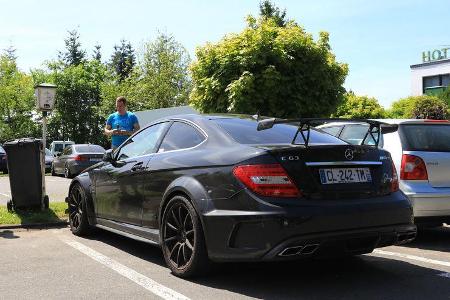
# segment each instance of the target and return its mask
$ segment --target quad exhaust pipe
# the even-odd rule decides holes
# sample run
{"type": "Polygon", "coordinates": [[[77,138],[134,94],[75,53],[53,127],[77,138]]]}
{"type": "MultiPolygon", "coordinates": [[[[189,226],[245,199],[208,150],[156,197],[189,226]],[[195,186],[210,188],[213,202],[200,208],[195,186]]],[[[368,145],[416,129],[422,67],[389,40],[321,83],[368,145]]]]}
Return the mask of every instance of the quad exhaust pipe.
{"type": "Polygon", "coordinates": [[[306,244],[308,245],[300,246],[296,246],[288,247],[282,250],[278,255],[279,256],[285,257],[301,255],[308,255],[312,254],[319,248],[319,244],[306,244]]]}

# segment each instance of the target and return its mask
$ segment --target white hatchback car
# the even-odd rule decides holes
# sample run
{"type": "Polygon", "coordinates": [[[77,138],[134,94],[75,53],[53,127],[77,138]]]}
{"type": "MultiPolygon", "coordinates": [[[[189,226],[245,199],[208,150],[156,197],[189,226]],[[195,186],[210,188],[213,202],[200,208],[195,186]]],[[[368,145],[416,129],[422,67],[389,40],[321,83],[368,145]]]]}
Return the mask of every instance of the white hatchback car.
{"type": "MultiPolygon", "coordinates": [[[[427,120],[385,119],[380,121],[390,124],[398,124],[398,131],[390,133],[383,133],[379,142],[379,146],[390,152],[400,178],[400,188],[409,198],[413,204],[415,221],[419,225],[438,226],[444,223],[450,224],[450,122],[446,120],[427,120]]],[[[361,123],[334,122],[318,126],[321,130],[340,138],[352,144],[361,144],[368,130],[368,125],[361,123]]],[[[369,136],[363,144],[375,144],[373,138],[369,136]]]]}

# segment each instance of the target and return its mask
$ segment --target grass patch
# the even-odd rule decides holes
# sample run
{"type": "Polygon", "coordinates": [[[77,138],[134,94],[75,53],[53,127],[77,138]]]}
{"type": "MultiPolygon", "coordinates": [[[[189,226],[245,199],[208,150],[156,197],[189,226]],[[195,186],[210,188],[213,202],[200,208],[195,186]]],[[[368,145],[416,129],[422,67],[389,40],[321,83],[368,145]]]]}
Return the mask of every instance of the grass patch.
{"type": "Polygon", "coordinates": [[[67,221],[69,216],[65,212],[67,205],[65,202],[52,202],[48,204],[50,205],[49,209],[43,211],[39,210],[19,210],[12,212],[8,212],[6,206],[0,206],[0,225],[15,225],[19,224],[26,225],[24,224],[46,223],[50,222],[67,221]]]}

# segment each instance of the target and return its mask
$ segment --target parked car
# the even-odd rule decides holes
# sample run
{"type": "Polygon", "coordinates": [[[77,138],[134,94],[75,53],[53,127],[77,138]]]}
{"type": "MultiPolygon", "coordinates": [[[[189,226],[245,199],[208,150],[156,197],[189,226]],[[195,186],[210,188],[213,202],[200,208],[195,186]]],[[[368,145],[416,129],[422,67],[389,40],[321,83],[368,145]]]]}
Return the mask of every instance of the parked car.
{"type": "Polygon", "coordinates": [[[53,156],[57,156],[57,154],[61,153],[67,146],[75,144],[73,141],[53,141],[50,145],[50,152],[51,152],[53,156]]]}
{"type": "Polygon", "coordinates": [[[258,121],[248,116],[234,116],[182,115],[162,119],[147,126],[136,133],[115,150],[107,150],[102,162],[89,168],[72,180],[67,199],[71,231],[76,235],[88,235],[90,227],[96,227],[161,246],[166,263],[175,275],[185,278],[206,271],[209,261],[261,261],[294,259],[325,255],[351,255],[371,252],[374,248],[404,243],[415,238],[416,228],[412,221],[412,208],[406,196],[398,190],[397,179],[389,153],[376,147],[352,145],[313,128],[304,133],[308,139],[296,134],[298,127],[284,120],[272,119],[258,121]]]}
{"type": "MultiPolygon", "coordinates": [[[[450,122],[446,120],[400,120],[379,120],[392,124],[398,124],[399,128],[397,132],[381,134],[380,146],[387,150],[391,153],[397,171],[400,175],[400,188],[413,202],[415,221],[419,226],[439,226],[443,223],[450,223],[450,178],[449,174],[450,166],[450,122]]],[[[360,144],[368,128],[367,124],[332,123],[320,126],[320,129],[352,143],[360,144]]]]}
{"type": "Polygon", "coordinates": [[[46,148],[45,151],[45,170],[46,172],[50,172],[51,170],[51,166],[54,159],[54,157],[49,149],[46,148]]]}
{"type": "Polygon", "coordinates": [[[58,154],[54,159],[51,166],[51,174],[54,176],[60,174],[64,175],[67,178],[71,178],[81,173],[85,169],[97,163],[102,160],[103,154],[105,153],[105,149],[99,145],[87,144],[73,144],[75,145],[70,145],[65,148],[62,153],[58,154]]]}
{"type": "Polygon", "coordinates": [[[7,157],[6,152],[2,146],[0,144],[0,171],[4,172],[3,173],[3,174],[7,174],[8,172],[7,161],[7,157]]]}

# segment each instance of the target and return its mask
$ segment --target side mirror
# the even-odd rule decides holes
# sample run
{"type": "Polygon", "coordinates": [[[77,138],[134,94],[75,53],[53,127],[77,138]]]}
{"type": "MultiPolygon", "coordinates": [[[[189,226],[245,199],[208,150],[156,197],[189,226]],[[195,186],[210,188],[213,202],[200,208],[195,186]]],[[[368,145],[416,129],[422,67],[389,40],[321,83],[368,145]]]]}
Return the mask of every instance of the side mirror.
{"type": "Polygon", "coordinates": [[[113,160],[113,149],[110,149],[106,150],[106,151],[103,156],[103,161],[108,162],[112,162],[113,160]]]}

